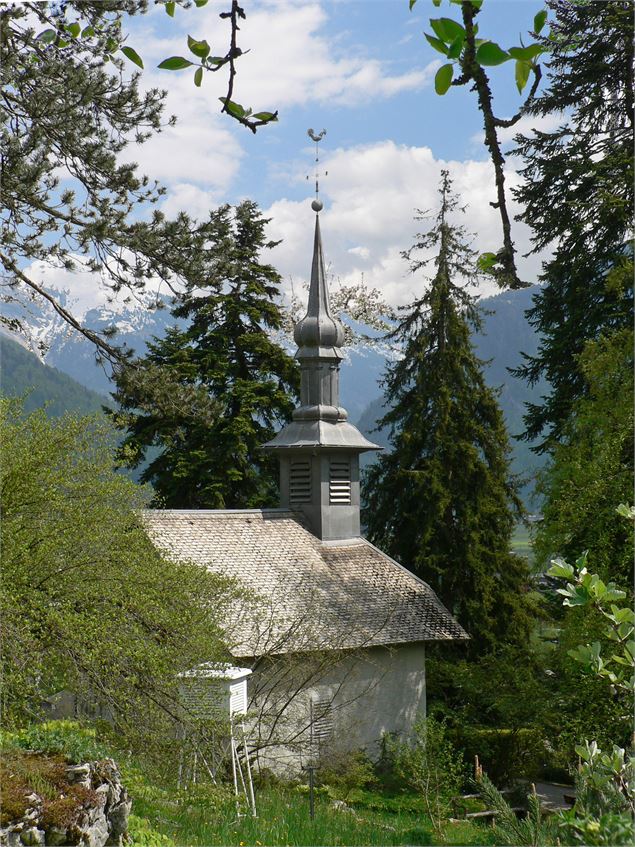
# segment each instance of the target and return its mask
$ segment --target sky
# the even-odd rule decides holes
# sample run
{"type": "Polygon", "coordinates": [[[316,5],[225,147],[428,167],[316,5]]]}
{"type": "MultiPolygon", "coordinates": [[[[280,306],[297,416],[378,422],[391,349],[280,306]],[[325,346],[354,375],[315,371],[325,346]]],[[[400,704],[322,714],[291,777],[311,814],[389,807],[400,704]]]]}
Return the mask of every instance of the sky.
{"type": "MultiPolygon", "coordinates": [[[[196,217],[205,217],[210,207],[254,199],[270,219],[268,235],[282,243],[267,255],[283,276],[285,289],[300,288],[309,275],[312,247],[314,146],[307,136],[307,128],[328,131],[320,145],[321,197],[325,206],[321,219],[325,258],[335,285],[363,282],[379,289],[390,304],[403,304],[420,295],[424,282],[411,275],[401,255],[424,225],[413,220],[417,210],[435,210],[441,169],[448,168],[466,211],[465,222],[478,251],[496,251],[502,243],[498,213],[488,204],[495,199],[493,172],[483,140],[482,120],[474,93],[467,88],[452,88],[443,98],[434,93],[434,75],[443,58],[424,39],[430,17],[459,17],[460,10],[447,0],[436,10],[430,0],[419,0],[411,12],[405,0],[244,0],[247,18],[241,26],[240,46],[249,52],[238,60],[234,100],[257,111],[278,109],[280,122],[260,128],[256,135],[220,113],[219,97],[225,93],[225,77],[208,73],[199,89],[193,85],[193,70],[161,71],[156,66],[170,55],[188,56],[187,35],[210,42],[213,54],[226,52],[228,24],[217,17],[230,3],[212,0],[203,8],[177,9],[172,20],[160,6],[126,24],[129,42],[144,59],[141,86],[167,89],[166,115],[175,114],[178,123],[142,145],[131,145],[123,156],[168,188],[161,208],[170,216],[182,209],[196,217]]],[[[480,35],[510,48],[525,39],[542,4],[533,0],[485,0],[479,19],[480,35]]],[[[490,69],[496,114],[509,118],[522,102],[514,83],[513,62],[490,69]]],[[[530,246],[529,231],[518,223],[514,228],[521,278],[534,283],[540,268],[540,257],[521,258],[530,246]]],[[[91,287],[56,270],[46,280],[85,295],[91,287]]],[[[507,186],[518,184],[518,161],[508,156],[506,168],[507,186]]],[[[481,287],[482,295],[494,294],[495,286],[488,282],[481,287]]],[[[509,143],[514,132],[503,131],[502,136],[509,143]]],[[[519,128],[529,130],[532,125],[523,119],[519,128]]]]}

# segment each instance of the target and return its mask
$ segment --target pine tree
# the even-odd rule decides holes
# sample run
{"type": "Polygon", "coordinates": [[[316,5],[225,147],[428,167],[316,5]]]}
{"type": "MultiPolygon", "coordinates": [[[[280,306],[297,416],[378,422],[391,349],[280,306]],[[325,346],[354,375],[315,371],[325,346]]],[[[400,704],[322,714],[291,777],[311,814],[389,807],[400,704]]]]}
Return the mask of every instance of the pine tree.
{"type": "Polygon", "coordinates": [[[541,486],[546,495],[543,507],[543,519],[538,526],[534,546],[537,561],[546,568],[556,554],[572,562],[586,549],[594,570],[605,581],[613,580],[624,586],[632,586],[633,553],[630,526],[616,511],[618,504],[632,502],[633,478],[633,410],[632,395],[633,373],[633,330],[629,328],[588,343],[578,362],[586,383],[586,394],[575,403],[574,412],[564,429],[562,442],[555,446],[551,462],[542,475],[541,486]]]}
{"type": "Polygon", "coordinates": [[[578,359],[588,341],[632,325],[632,248],[629,244],[633,217],[633,9],[630,0],[601,2],[548,0],[554,15],[549,42],[550,85],[527,109],[537,118],[562,114],[559,128],[553,131],[534,131],[530,137],[518,136],[516,152],[524,158],[523,182],[515,195],[524,208],[520,218],[533,229],[534,250],[555,246],[553,257],[544,265],[543,284],[527,316],[542,338],[540,352],[516,372],[533,384],[546,377],[552,388],[542,404],[528,406],[525,437],[530,440],[543,436],[542,449],[550,450],[561,437],[575,402],[589,390],[578,359]]]}
{"type": "Polygon", "coordinates": [[[253,202],[245,201],[233,209],[226,204],[210,214],[210,223],[214,236],[209,251],[208,276],[202,286],[189,286],[172,313],[186,324],[171,327],[164,338],[153,342],[140,366],[156,374],[211,402],[175,403],[168,414],[165,400],[157,398],[156,378],[146,381],[121,374],[115,398],[122,408],[118,424],[128,430],[121,450],[130,466],[136,467],[147,458],[151,459],[140,478],[152,483],[164,506],[175,508],[244,508],[276,505],[276,463],[259,449],[290,416],[299,383],[297,365],[271,336],[281,328],[283,318],[277,301],[280,277],[273,267],[260,261],[260,251],[275,245],[265,240],[265,220],[253,202]]]}
{"type": "Polygon", "coordinates": [[[527,634],[531,616],[522,595],[528,579],[525,561],[510,553],[510,539],[519,505],[509,473],[509,446],[504,422],[495,391],[487,387],[471,342],[471,331],[480,328],[478,308],[465,287],[466,280],[474,279],[475,255],[467,244],[464,228],[449,222],[458,205],[447,171],[442,173],[441,206],[433,227],[404,255],[416,273],[430,260],[414,258],[419,251],[436,250],[434,277],[424,295],[407,309],[393,336],[402,345],[403,358],[388,368],[384,380],[387,412],[379,424],[390,428],[390,452],[369,469],[365,482],[365,517],[369,538],[430,584],[471,635],[475,652],[492,649],[502,641],[521,643],[527,634]]]}

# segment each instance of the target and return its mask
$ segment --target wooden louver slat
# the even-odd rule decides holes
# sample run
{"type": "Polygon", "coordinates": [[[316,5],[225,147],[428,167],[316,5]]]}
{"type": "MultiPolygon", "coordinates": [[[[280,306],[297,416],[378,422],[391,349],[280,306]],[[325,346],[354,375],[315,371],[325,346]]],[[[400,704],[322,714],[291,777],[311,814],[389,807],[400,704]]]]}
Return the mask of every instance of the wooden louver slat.
{"type": "Polygon", "coordinates": [[[350,505],[351,497],[350,461],[339,461],[331,461],[329,467],[329,502],[333,505],[350,505]]]}
{"type": "Polygon", "coordinates": [[[290,502],[291,506],[310,502],[311,498],[311,468],[309,460],[305,461],[291,461],[289,481],[289,490],[290,502]]]}

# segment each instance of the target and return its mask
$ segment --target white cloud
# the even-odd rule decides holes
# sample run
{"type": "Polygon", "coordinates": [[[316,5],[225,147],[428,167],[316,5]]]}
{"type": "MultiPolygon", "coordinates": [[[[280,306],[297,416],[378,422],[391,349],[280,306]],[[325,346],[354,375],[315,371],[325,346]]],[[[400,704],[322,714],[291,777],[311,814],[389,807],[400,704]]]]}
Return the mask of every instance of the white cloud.
{"type": "MultiPolygon", "coordinates": [[[[479,252],[498,250],[502,242],[500,218],[490,204],[496,198],[492,168],[488,161],[445,162],[435,159],[429,148],[400,146],[390,140],[378,143],[337,150],[325,163],[330,176],[324,185],[325,210],[320,217],[326,260],[332,274],[344,283],[359,282],[363,273],[366,285],[379,288],[391,304],[405,304],[421,291],[422,280],[411,275],[401,253],[413,243],[415,234],[428,228],[426,221],[414,221],[415,209],[436,211],[438,203],[438,187],[441,169],[448,168],[462,204],[469,206],[463,222],[469,232],[475,232],[474,248],[479,252]]],[[[283,199],[272,204],[265,214],[272,219],[269,230],[272,239],[283,239],[270,258],[284,276],[293,278],[296,285],[309,275],[312,245],[312,215],[308,200],[300,202],[283,199]]],[[[534,283],[540,264],[539,256],[524,261],[521,254],[529,249],[528,229],[516,222],[513,232],[516,241],[520,277],[534,283]]],[[[506,172],[508,187],[518,184],[519,176],[509,167],[506,172]]],[[[496,285],[485,282],[480,293],[486,295],[496,293],[496,285]]],[[[517,212],[514,203],[510,200],[510,214],[517,212]]]]}
{"type": "MultiPolygon", "coordinates": [[[[325,257],[331,274],[345,284],[358,283],[362,277],[368,286],[378,288],[389,302],[395,305],[408,302],[420,294],[424,283],[421,277],[411,275],[401,252],[412,245],[416,233],[428,229],[426,221],[413,220],[417,209],[435,211],[438,204],[438,187],[441,169],[448,168],[462,204],[468,207],[463,222],[468,232],[475,232],[474,248],[479,252],[497,250],[501,243],[501,226],[498,212],[489,205],[496,197],[491,164],[487,161],[445,161],[436,159],[429,148],[398,145],[391,141],[336,150],[324,161],[330,177],[323,184],[324,209],[321,218],[325,257]]],[[[313,238],[313,216],[308,195],[306,200],[296,201],[281,197],[263,212],[269,218],[268,237],[282,242],[265,257],[277,267],[289,288],[292,279],[297,293],[302,294],[302,284],[309,277],[313,238]]],[[[86,271],[71,273],[39,263],[35,264],[37,278],[45,284],[68,291],[73,313],[81,318],[90,307],[106,304],[108,295],[93,275],[86,271]]],[[[165,202],[169,214],[184,206],[200,216],[216,203],[214,195],[190,183],[175,183],[174,195],[165,202]]],[[[521,258],[530,246],[528,228],[516,222],[513,226],[520,277],[535,283],[541,257],[521,258]]],[[[518,184],[520,178],[508,163],[506,177],[508,189],[518,184]]],[[[497,292],[496,285],[486,282],[480,293],[486,296],[497,292]]],[[[510,199],[510,212],[512,216],[519,210],[510,199]]],[[[122,305],[108,304],[116,312],[122,305]]]]}
{"type": "Polygon", "coordinates": [[[131,292],[128,288],[114,293],[105,282],[105,274],[93,272],[86,267],[85,260],[82,256],[71,254],[70,258],[75,262],[75,269],[71,270],[40,260],[33,262],[24,269],[25,275],[48,290],[54,290],[61,295],[59,299],[64,308],[71,313],[74,318],[80,322],[84,320],[89,310],[102,307],[114,315],[120,314],[127,308],[134,309],[136,304],[145,307],[154,299],[154,294],[161,289],[159,280],[154,284],[150,280],[145,292],[131,292]]]}
{"type": "MultiPolygon", "coordinates": [[[[553,113],[543,116],[524,115],[517,123],[510,127],[502,127],[497,130],[498,137],[501,144],[506,144],[512,142],[515,136],[519,134],[530,136],[533,130],[548,132],[555,130],[565,119],[563,113],[553,113]]],[[[484,142],[484,130],[471,136],[470,141],[474,144],[478,144],[482,145],[484,142]]]]}
{"type": "MultiPolygon", "coordinates": [[[[214,50],[224,53],[229,25],[217,17],[226,5],[225,0],[197,9],[181,10],[169,24],[161,6],[132,22],[130,41],[142,54],[146,68],[139,83],[143,89],[168,89],[164,116],[178,115],[176,126],[168,126],[141,146],[132,145],[123,152],[121,160],[138,162],[140,171],[168,186],[169,196],[163,207],[174,213],[181,201],[192,200],[198,214],[204,211],[204,195],[184,191],[185,184],[207,191],[210,197],[230,194],[251,141],[246,130],[221,115],[218,97],[226,93],[226,71],[205,74],[201,88],[195,88],[190,70],[174,72],[157,70],[156,65],[169,55],[187,55],[186,34],[208,39],[214,50]]],[[[345,104],[352,108],[377,98],[383,99],[430,84],[439,62],[402,73],[392,73],[390,63],[369,55],[365,46],[353,43],[350,32],[334,38],[327,35],[328,13],[320,3],[278,0],[267,0],[251,5],[246,21],[241,23],[240,44],[245,53],[238,62],[234,98],[256,109],[284,109],[316,103],[345,104]]]]}
{"type": "Polygon", "coordinates": [[[316,2],[286,2],[275,1],[255,4],[242,25],[240,38],[243,49],[253,47],[253,51],[241,57],[237,84],[244,101],[258,108],[277,107],[328,101],[354,106],[375,98],[389,97],[406,90],[416,90],[430,83],[438,64],[434,62],[404,74],[392,74],[388,63],[368,55],[362,47],[351,42],[348,32],[345,40],[328,37],[325,30],[329,18],[323,6],[316,2]]]}
{"type": "Polygon", "coordinates": [[[121,160],[139,162],[139,171],[171,187],[178,183],[196,183],[217,192],[226,191],[237,174],[244,151],[236,139],[226,117],[219,114],[219,104],[209,93],[195,87],[190,74],[174,74],[169,80],[159,76],[160,72],[149,71],[142,76],[142,85],[144,89],[169,85],[164,115],[178,114],[178,121],[175,126],[168,126],[140,146],[134,145],[125,149],[121,155],[121,160]]]}
{"type": "Polygon", "coordinates": [[[216,208],[220,202],[217,196],[212,192],[206,191],[190,183],[178,183],[173,185],[166,199],[161,205],[161,211],[170,218],[182,211],[186,211],[191,216],[200,220],[206,219],[210,210],[216,208]]]}

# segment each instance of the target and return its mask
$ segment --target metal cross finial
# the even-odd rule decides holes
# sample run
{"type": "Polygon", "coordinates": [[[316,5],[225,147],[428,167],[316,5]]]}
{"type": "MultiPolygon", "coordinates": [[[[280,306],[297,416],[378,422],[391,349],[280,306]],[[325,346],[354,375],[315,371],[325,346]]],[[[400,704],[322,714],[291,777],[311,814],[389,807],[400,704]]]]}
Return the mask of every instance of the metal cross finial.
{"type": "MultiPolygon", "coordinates": [[[[318,170],[319,164],[319,150],[318,146],[320,141],[326,136],[326,130],[324,129],[317,135],[312,128],[307,129],[307,134],[315,143],[315,199],[311,204],[314,211],[319,212],[323,208],[323,204],[319,198],[319,174],[318,170]]],[[[329,173],[325,172],[325,177],[329,173]]]]}

